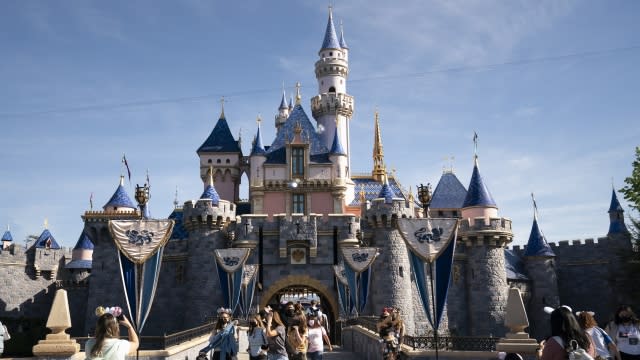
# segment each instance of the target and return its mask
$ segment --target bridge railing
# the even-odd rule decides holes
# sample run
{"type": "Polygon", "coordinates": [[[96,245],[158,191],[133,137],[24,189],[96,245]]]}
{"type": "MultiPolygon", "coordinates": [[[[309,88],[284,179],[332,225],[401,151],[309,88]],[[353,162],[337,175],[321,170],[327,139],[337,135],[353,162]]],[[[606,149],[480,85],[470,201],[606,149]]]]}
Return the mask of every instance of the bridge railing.
{"type": "MultiPolygon", "coordinates": [[[[462,336],[438,336],[438,341],[437,345],[439,350],[472,351],[496,351],[496,345],[499,340],[499,337],[484,337],[462,336]]],[[[415,350],[434,350],[436,345],[434,335],[414,336],[404,336],[403,343],[415,350]]],[[[374,316],[361,316],[361,317],[349,319],[345,321],[345,326],[359,325],[373,332],[377,333],[376,325],[378,318],[374,316]]]]}

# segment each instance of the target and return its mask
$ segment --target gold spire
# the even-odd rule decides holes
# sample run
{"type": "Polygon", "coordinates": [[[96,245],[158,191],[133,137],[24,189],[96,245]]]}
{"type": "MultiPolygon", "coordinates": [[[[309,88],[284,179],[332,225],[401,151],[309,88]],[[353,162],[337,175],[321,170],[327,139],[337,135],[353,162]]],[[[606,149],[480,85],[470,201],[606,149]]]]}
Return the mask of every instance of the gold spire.
{"type": "Polygon", "coordinates": [[[294,104],[299,105],[301,104],[301,100],[300,89],[301,86],[300,82],[296,82],[296,103],[294,104]]]}
{"type": "Polygon", "coordinates": [[[386,179],[386,167],[384,164],[384,156],[379,123],[379,115],[377,109],[375,112],[374,139],[373,156],[373,162],[374,166],[372,171],[372,175],[373,179],[379,182],[383,183],[386,179]]]}
{"type": "Polygon", "coordinates": [[[363,204],[366,202],[366,194],[364,188],[361,188],[360,193],[359,191],[360,199],[360,203],[363,204]]]}
{"type": "Polygon", "coordinates": [[[47,229],[48,229],[48,218],[45,218],[44,221],[44,228],[47,229]]]}
{"type": "Polygon", "coordinates": [[[415,202],[414,201],[414,196],[412,190],[412,186],[410,186],[409,190],[408,201],[411,203],[415,202]]]}

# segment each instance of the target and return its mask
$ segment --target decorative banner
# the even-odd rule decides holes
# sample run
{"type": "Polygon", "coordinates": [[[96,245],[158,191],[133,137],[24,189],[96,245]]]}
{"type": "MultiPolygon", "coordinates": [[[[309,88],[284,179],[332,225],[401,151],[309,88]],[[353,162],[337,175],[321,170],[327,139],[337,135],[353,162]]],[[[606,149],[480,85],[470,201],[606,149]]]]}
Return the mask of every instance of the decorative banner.
{"type": "Polygon", "coordinates": [[[226,308],[230,308],[233,312],[239,306],[241,296],[244,270],[243,272],[244,265],[250,254],[250,249],[246,248],[229,248],[225,249],[219,249],[215,250],[215,255],[219,280],[226,308]]]}
{"type": "Polygon", "coordinates": [[[120,221],[109,221],[109,228],[113,239],[119,251],[118,257],[123,285],[125,291],[126,305],[132,321],[138,333],[142,331],[151,308],[154,299],[161,266],[164,247],[171,234],[174,224],[174,220],[122,220],[120,221]]]}
{"type": "Polygon", "coordinates": [[[428,319],[436,332],[439,327],[446,302],[451,277],[453,261],[455,250],[455,239],[457,235],[458,219],[428,219],[398,219],[398,227],[407,245],[412,271],[423,307],[428,319]],[[435,305],[430,301],[426,273],[427,266],[430,273],[430,279],[435,305]]]}
{"type": "Polygon", "coordinates": [[[257,277],[258,269],[259,265],[256,264],[252,265],[245,265],[243,269],[242,285],[241,290],[241,312],[245,319],[249,316],[254,294],[257,277]]]}
{"type": "Polygon", "coordinates": [[[342,248],[342,254],[348,266],[344,266],[344,272],[348,285],[350,297],[350,303],[351,313],[355,307],[356,314],[363,311],[367,302],[370,285],[371,272],[370,267],[379,254],[378,248],[342,248]]]}
{"type": "Polygon", "coordinates": [[[349,298],[348,288],[348,284],[344,267],[344,263],[342,263],[333,266],[335,276],[337,280],[336,284],[337,288],[338,298],[341,312],[346,316],[350,315],[350,310],[353,310],[355,304],[352,303],[349,298]]]}
{"type": "Polygon", "coordinates": [[[360,273],[370,267],[373,262],[379,254],[379,250],[376,248],[343,248],[342,251],[343,257],[351,269],[357,273],[360,273]]]}
{"type": "Polygon", "coordinates": [[[142,264],[155,254],[158,249],[166,244],[172,232],[174,221],[167,218],[167,220],[112,220],[108,222],[110,232],[119,250],[131,261],[136,264],[142,264]]]}
{"type": "Polygon", "coordinates": [[[411,251],[425,261],[430,263],[434,261],[446,247],[455,236],[458,226],[458,220],[449,218],[423,218],[413,219],[401,218],[397,220],[398,228],[407,245],[411,251]]]}
{"type": "Polygon", "coordinates": [[[344,263],[341,263],[337,265],[333,265],[334,273],[339,282],[345,285],[348,285],[345,273],[344,267],[344,263]]]}

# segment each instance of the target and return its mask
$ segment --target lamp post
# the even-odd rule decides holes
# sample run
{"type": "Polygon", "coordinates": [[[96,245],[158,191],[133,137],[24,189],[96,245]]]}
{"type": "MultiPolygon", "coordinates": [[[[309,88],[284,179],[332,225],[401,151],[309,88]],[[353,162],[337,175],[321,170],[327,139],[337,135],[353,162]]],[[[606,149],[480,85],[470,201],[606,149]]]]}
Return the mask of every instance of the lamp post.
{"type": "Polygon", "coordinates": [[[141,212],[142,218],[149,218],[148,210],[146,206],[150,198],[150,187],[146,183],[142,186],[136,185],[135,198],[139,205],[141,212]]]}
{"type": "MultiPolygon", "coordinates": [[[[433,318],[434,336],[434,340],[435,358],[438,359],[439,358],[438,353],[439,340],[438,339],[438,329],[436,325],[436,316],[437,316],[435,299],[433,271],[434,266],[433,261],[430,261],[429,264],[430,282],[431,294],[431,301],[433,308],[433,318]]],[[[420,184],[417,188],[418,192],[418,198],[422,205],[425,213],[425,218],[427,218],[429,228],[430,230],[430,214],[429,207],[432,200],[431,186],[429,182],[427,185],[420,184]]]]}

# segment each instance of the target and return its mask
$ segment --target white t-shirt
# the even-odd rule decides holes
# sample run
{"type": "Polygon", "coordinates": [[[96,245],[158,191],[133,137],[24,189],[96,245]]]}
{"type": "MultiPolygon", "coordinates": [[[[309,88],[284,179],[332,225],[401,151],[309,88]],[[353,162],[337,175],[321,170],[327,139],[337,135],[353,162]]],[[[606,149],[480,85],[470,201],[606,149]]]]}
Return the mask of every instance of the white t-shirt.
{"type": "Polygon", "coordinates": [[[634,355],[640,355],[640,331],[636,325],[630,324],[629,325],[619,324],[617,328],[618,333],[616,338],[619,351],[627,354],[634,355]]]}
{"type": "Polygon", "coordinates": [[[592,342],[594,346],[596,351],[596,355],[602,356],[602,357],[606,358],[610,357],[610,355],[608,347],[608,343],[612,341],[608,335],[601,329],[597,327],[593,327],[586,330],[587,333],[591,336],[592,342]],[[605,340],[605,335],[608,340],[609,341],[605,340]]]}
{"type": "Polygon", "coordinates": [[[91,351],[95,343],[95,339],[93,338],[87,341],[85,348],[86,359],[91,360],[124,360],[130,349],[130,345],[129,341],[111,338],[104,341],[102,348],[102,352],[99,356],[95,357],[91,357],[91,351]]]}
{"type": "Polygon", "coordinates": [[[308,328],[308,339],[309,343],[308,347],[307,352],[314,352],[323,351],[323,335],[327,335],[325,330],[322,326],[318,327],[308,328]]]}

